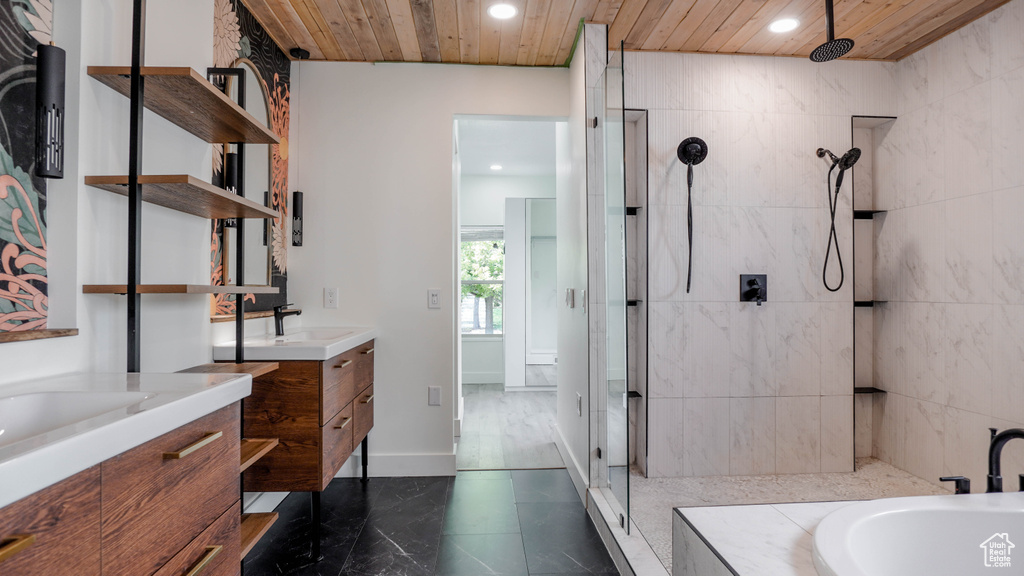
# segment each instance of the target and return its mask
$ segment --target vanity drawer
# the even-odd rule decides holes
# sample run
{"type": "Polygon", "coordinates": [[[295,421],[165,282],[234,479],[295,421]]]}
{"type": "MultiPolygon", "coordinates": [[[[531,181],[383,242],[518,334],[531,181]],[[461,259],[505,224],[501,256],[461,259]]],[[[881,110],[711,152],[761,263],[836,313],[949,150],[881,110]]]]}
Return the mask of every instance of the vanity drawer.
{"type": "Polygon", "coordinates": [[[356,383],[356,370],[361,357],[358,348],[349,350],[330,359],[322,362],[321,376],[322,390],[320,425],[324,425],[335,417],[343,407],[350,403],[357,390],[356,383]]]}
{"type": "Polygon", "coordinates": [[[102,503],[103,515],[101,531],[104,575],[152,574],[178,553],[239,499],[238,479],[240,456],[239,423],[239,406],[237,402],[102,463],[102,503]]]}
{"type": "Polygon", "coordinates": [[[353,446],[362,441],[373,426],[374,413],[374,387],[371,385],[361,392],[353,402],[354,431],[353,446]]]}
{"type": "Polygon", "coordinates": [[[8,557],[0,565],[0,574],[7,576],[48,576],[67,573],[68,566],[74,566],[74,574],[82,576],[98,576],[100,572],[100,468],[98,465],[0,509],[0,557],[8,557]]]}
{"type": "Polygon", "coordinates": [[[329,483],[353,451],[353,437],[355,426],[353,418],[353,404],[349,403],[330,421],[321,428],[321,475],[321,490],[326,488],[329,483]]]}
{"type": "Polygon", "coordinates": [[[375,341],[372,340],[354,349],[358,352],[358,360],[356,364],[356,383],[355,390],[362,390],[374,383],[374,361],[375,353],[374,351],[375,341]]]}
{"type": "Polygon", "coordinates": [[[162,567],[154,576],[180,576],[193,573],[197,576],[236,576],[240,574],[240,564],[239,559],[241,554],[240,531],[240,519],[241,513],[240,502],[236,502],[212,524],[162,567]]]}

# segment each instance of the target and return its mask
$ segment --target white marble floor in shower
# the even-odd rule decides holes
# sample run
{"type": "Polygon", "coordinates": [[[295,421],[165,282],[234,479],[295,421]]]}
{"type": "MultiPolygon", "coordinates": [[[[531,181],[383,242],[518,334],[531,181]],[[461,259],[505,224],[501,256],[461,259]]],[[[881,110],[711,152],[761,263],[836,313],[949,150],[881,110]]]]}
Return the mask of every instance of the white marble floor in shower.
{"type": "MultiPolygon", "coordinates": [[[[464,410],[461,437],[457,439],[457,469],[464,470],[562,468],[564,464],[555,445],[556,403],[556,391],[532,390],[505,392],[501,384],[463,384],[464,410]]],[[[554,382],[554,374],[540,373],[538,386],[547,386],[547,378],[554,382]]]]}
{"type": "Polygon", "coordinates": [[[831,473],[751,476],[726,476],[655,478],[645,478],[634,468],[630,476],[630,517],[670,573],[672,556],[672,508],[679,507],[711,506],[856,500],[951,493],[942,488],[878,460],[870,458],[859,458],[856,463],[856,471],[851,473],[831,473]]]}

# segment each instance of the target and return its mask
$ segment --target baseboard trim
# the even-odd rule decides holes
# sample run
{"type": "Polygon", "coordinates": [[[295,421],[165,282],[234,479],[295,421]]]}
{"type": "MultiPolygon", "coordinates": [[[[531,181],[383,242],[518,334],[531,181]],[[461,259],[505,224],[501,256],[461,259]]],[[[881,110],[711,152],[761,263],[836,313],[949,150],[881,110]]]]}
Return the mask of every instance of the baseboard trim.
{"type": "Polygon", "coordinates": [[[566,462],[566,468],[582,502],[587,506],[587,492],[589,481],[589,477],[580,466],[574,455],[567,448],[568,445],[559,426],[555,426],[557,433],[555,440],[556,447],[565,464],[566,462]]]}

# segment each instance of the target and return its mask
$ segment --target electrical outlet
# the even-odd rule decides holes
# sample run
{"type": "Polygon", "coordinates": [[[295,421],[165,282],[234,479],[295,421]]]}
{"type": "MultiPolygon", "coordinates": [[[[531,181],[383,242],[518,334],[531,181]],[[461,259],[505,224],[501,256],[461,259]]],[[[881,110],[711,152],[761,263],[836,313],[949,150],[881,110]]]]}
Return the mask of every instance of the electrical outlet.
{"type": "Polygon", "coordinates": [[[339,288],[324,288],[324,308],[331,309],[338,309],[338,298],[339,288]]]}
{"type": "Polygon", "coordinates": [[[428,309],[441,309],[440,291],[439,289],[428,289],[428,309]]]}
{"type": "Polygon", "coordinates": [[[577,402],[576,404],[577,412],[578,416],[582,417],[582,399],[581,395],[578,393],[576,394],[577,398],[577,402]]]}
{"type": "Polygon", "coordinates": [[[428,405],[433,406],[441,406],[441,390],[440,386],[428,386],[428,405]]]}

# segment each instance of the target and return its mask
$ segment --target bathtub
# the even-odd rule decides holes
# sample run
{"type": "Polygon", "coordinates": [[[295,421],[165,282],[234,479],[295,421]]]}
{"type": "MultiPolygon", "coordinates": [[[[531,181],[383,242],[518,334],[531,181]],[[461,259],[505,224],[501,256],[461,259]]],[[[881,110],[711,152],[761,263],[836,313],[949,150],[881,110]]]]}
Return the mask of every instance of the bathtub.
{"type": "Polygon", "coordinates": [[[873,500],[848,506],[831,513],[820,522],[813,536],[813,562],[820,576],[908,576],[1024,574],[1024,492],[914,497],[873,500]]]}

